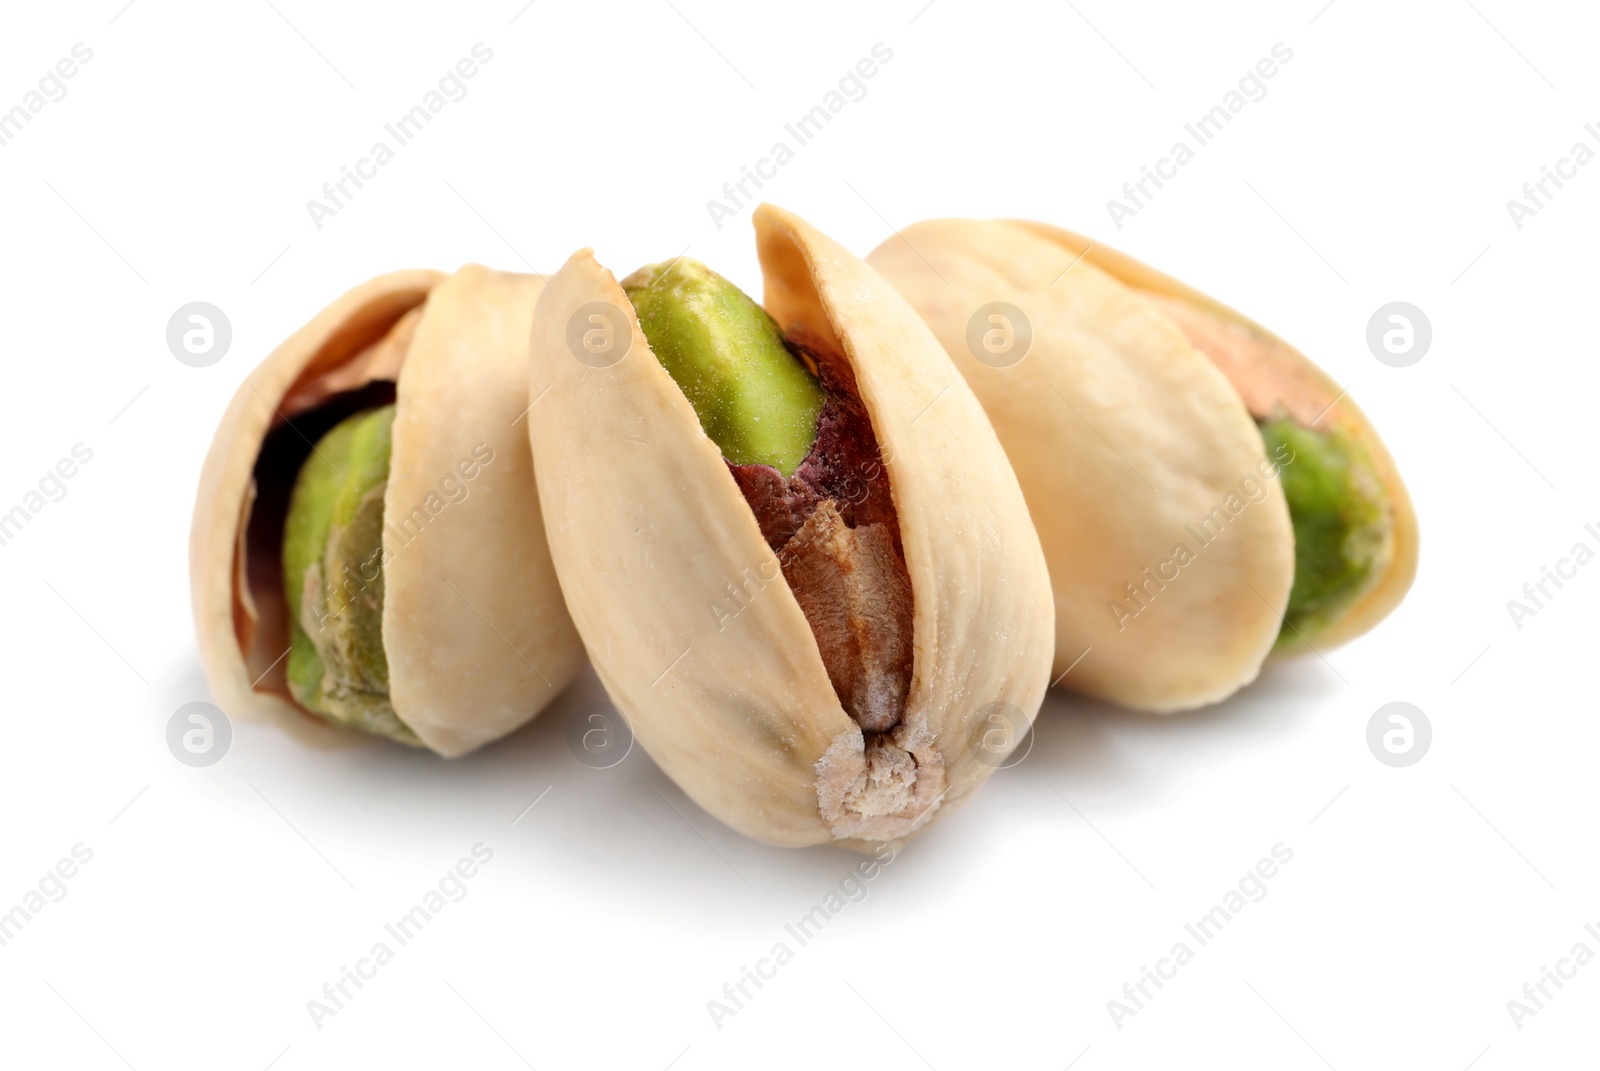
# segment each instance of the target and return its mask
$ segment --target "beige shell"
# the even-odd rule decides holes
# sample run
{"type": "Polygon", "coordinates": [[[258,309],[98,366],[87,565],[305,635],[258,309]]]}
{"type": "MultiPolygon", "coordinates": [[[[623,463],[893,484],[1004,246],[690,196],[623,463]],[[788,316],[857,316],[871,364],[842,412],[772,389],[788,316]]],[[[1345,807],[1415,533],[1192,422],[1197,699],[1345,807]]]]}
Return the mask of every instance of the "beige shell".
{"type": "Polygon", "coordinates": [[[624,291],[587,249],[575,254],[547,285],[535,314],[529,425],[552,555],[570,608],[600,677],[645,749],[696,803],[734,828],[769,843],[797,846],[836,841],[855,847],[903,838],[971,796],[998,759],[979,744],[999,716],[1012,718],[1019,733],[1033,719],[1047,684],[1052,635],[1049,589],[1042,553],[1013,473],[981,408],[914,311],[859,259],[791,214],[764,205],[754,213],[767,307],[788,335],[810,334],[846,357],[877,436],[898,517],[913,596],[913,672],[906,714],[894,740],[918,765],[910,792],[888,793],[868,787],[863,735],[839,703],[804,615],[715,444],[706,437],[689,402],[652,354],[624,291]],[[598,308],[622,312],[626,354],[605,368],[578,360],[567,339],[598,308]]]}
{"type": "Polygon", "coordinates": [[[270,434],[339,394],[386,380],[397,384],[391,470],[385,496],[383,637],[389,665],[391,700],[398,714],[431,750],[452,758],[506,734],[535,716],[582,666],[581,646],[561,598],[545,539],[522,415],[527,404],[526,341],[541,279],[468,266],[452,276],[421,270],[387,274],[350,290],[283,343],[246,378],[223,417],[201,473],[190,544],[192,595],[200,651],[213,694],[230,716],[275,722],[311,739],[330,744],[339,737],[290,699],[284,673],[287,627],[278,556],[284,497],[295,471],[286,459],[257,470],[270,434]]]}
{"type": "Polygon", "coordinates": [[[1384,574],[1355,605],[1313,639],[1314,648],[1322,651],[1368,632],[1400,604],[1414,580],[1421,541],[1415,510],[1395,462],[1374,426],[1342,387],[1300,351],[1244,315],[1185,284],[1122,253],[1074,233],[1047,224],[1019,221],[1021,225],[1058,245],[1070,257],[1080,257],[1155,301],[1227,377],[1253,415],[1267,418],[1280,406],[1303,425],[1337,429],[1361,443],[1387,492],[1393,525],[1391,555],[1384,574]]]}
{"type": "Polygon", "coordinates": [[[1087,260],[1077,263],[1054,242],[1017,224],[1002,221],[938,220],[913,224],[867,258],[923,316],[985,406],[1010,456],[1040,532],[1054,585],[1056,620],[1055,668],[1062,686],[1138,709],[1168,712],[1216,702],[1255,678],[1277,635],[1294,575],[1293,536],[1286,504],[1256,427],[1228,382],[1156,308],[1087,260]],[[969,324],[991,302],[1009,302],[1031,323],[1031,344],[1019,361],[979,361],[969,343],[969,324]]]}

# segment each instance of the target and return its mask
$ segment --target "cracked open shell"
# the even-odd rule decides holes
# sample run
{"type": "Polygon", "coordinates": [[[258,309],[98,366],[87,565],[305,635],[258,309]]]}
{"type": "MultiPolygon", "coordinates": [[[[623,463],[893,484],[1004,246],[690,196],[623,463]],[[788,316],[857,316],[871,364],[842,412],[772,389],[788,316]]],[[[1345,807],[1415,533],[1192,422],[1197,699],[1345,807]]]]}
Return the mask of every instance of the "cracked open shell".
{"type": "Polygon", "coordinates": [[[1217,701],[1254,679],[1268,654],[1340,643],[1368,629],[1400,601],[1415,571],[1416,519],[1390,456],[1365,417],[1310,360],[1248,319],[1133,259],[1052,226],[1016,221],[937,220],[912,225],[867,258],[921,311],[983,401],[1013,459],[1045,544],[1056,592],[1058,674],[1070,668],[1064,686],[1140,709],[1169,712],[1217,701]],[[1310,461],[1281,443],[1269,450],[1257,425],[1284,418],[1320,433],[1334,430],[1356,446],[1378,516],[1349,541],[1367,560],[1358,589],[1305,630],[1284,624],[1296,578],[1296,526],[1283,484],[1308,472],[1310,461]],[[1017,360],[979,359],[973,316],[996,300],[1017,307],[1032,342],[1017,360]]]}
{"type": "Polygon", "coordinates": [[[387,274],[351,289],[284,342],[246,378],[223,416],[202,470],[190,540],[192,599],[200,653],[213,694],[229,715],[279,724],[314,742],[334,743],[321,717],[295,702],[287,677],[290,625],[283,575],[284,523],[297,473],[323,435],[350,414],[393,404],[388,480],[382,486],[381,643],[387,666],[387,734],[451,758],[504,735],[534,717],[582,665],[581,646],[564,606],[546,543],[521,414],[528,403],[526,342],[540,279],[468,266],[452,276],[418,269],[387,274]]]}
{"type": "Polygon", "coordinates": [[[1421,543],[1416,512],[1395,461],[1374,426],[1345,389],[1301,351],[1245,315],[1178,280],[1112,248],[1047,223],[1025,222],[1021,225],[1055,243],[1070,256],[1080,256],[1154,303],[1226,377],[1256,422],[1280,419],[1352,442],[1363,471],[1376,479],[1381,515],[1371,527],[1370,569],[1351,599],[1299,636],[1291,631],[1279,639],[1278,653],[1301,653],[1345,643],[1374,628],[1402,602],[1415,577],[1421,543]]]}
{"type": "Polygon", "coordinates": [[[842,706],[809,621],[718,446],[706,435],[689,400],[652,352],[626,292],[587,249],[573,255],[541,294],[533,329],[529,427],[552,554],[569,607],[602,681],[646,750],[699,806],[746,835],[786,847],[835,842],[856,848],[904,839],[970,797],[1004,754],[993,742],[998,720],[1011,722],[1007,748],[1027,730],[1047,686],[1052,637],[1050,594],[1043,556],[1014,474],[980,406],[915,312],[865,263],[795,216],[764,205],[753,216],[768,310],[791,345],[841,360],[869,417],[890,487],[911,595],[911,678],[900,723],[884,732],[864,732],[842,706]],[[619,327],[615,360],[584,360],[570,341],[597,312],[619,327]]]}
{"type": "Polygon", "coordinates": [[[1053,583],[1056,620],[1055,672],[1067,688],[1139,709],[1168,713],[1217,701],[1254,679],[1274,642],[1293,579],[1293,537],[1287,508],[1256,427],[1227,380],[1148,302],[1087,260],[1077,263],[1053,240],[1011,222],[951,219],[914,223],[867,258],[926,320],[985,407],[1014,465],[1043,541],[1053,583]],[[1204,546],[1191,529],[1220,507],[1226,521],[1204,546]]]}

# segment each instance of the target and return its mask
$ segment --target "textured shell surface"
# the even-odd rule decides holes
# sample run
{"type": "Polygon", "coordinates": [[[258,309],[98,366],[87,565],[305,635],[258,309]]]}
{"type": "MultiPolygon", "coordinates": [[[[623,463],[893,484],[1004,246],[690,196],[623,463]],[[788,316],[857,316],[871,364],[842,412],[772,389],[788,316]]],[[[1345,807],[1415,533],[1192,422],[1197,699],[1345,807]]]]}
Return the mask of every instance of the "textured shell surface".
{"type": "Polygon", "coordinates": [[[1414,505],[1393,457],[1374,425],[1346,389],[1303,352],[1251,318],[1208,295],[1105,244],[1050,224],[1018,221],[1020,225],[1058,245],[1067,255],[1089,262],[1157,303],[1171,317],[1181,317],[1186,331],[1215,343],[1207,351],[1256,418],[1264,417],[1281,408],[1305,426],[1337,429],[1359,443],[1389,497],[1392,542],[1383,574],[1354,605],[1316,637],[1314,647],[1321,650],[1352,640],[1376,626],[1401,603],[1415,578],[1420,548],[1420,531],[1414,505]]]}
{"type": "Polygon", "coordinates": [[[395,708],[427,746],[444,756],[460,755],[531,719],[582,666],[581,644],[567,616],[545,543],[526,435],[518,420],[526,404],[526,339],[541,280],[468,266],[452,276],[425,270],[393,272],[352,288],[280,345],[246,378],[222,418],[202,470],[190,539],[191,595],[201,656],[213,694],[228,714],[272,722],[319,746],[350,745],[360,735],[331,729],[292,701],[282,672],[288,626],[275,535],[262,527],[264,505],[283,492],[295,473],[262,466],[266,443],[287,424],[376,383],[393,382],[397,405],[384,537],[384,641],[395,708]]]}
{"type": "Polygon", "coordinates": [[[765,205],[754,214],[767,308],[790,339],[806,338],[846,357],[882,452],[884,478],[889,479],[913,594],[913,675],[904,718],[891,734],[869,740],[840,706],[805,616],[716,445],[704,435],[691,405],[654,356],[613,273],[583,249],[552,277],[539,302],[533,329],[529,428],[551,548],[570,610],[603,683],[647,751],[696,803],[738,830],[769,843],[796,846],[834,841],[856,848],[903,839],[968,799],[998,762],[980,743],[1000,713],[1025,732],[1046,688],[1052,636],[1049,590],[1043,555],[1014,475],[981,408],[915,312],[865,263],[793,215],[765,205]],[[576,346],[590,326],[615,334],[602,360],[576,346]],[[867,752],[893,758],[882,767],[867,752]]]}
{"type": "Polygon", "coordinates": [[[1275,640],[1294,577],[1293,537],[1287,505],[1251,416],[1225,378],[1154,305],[1119,280],[1044,236],[1011,222],[950,219],[914,223],[867,258],[924,317],[989,413],[1016,469],[1043,541],[1054,588],[1056,623],[1055,671],[1065,687],[1143,710],[1170,712],[1218,701],[1256,677],[1275,640]],[[995,356],[978,343],[991,315],[1014,332],[1015,349],[995,356]]]}

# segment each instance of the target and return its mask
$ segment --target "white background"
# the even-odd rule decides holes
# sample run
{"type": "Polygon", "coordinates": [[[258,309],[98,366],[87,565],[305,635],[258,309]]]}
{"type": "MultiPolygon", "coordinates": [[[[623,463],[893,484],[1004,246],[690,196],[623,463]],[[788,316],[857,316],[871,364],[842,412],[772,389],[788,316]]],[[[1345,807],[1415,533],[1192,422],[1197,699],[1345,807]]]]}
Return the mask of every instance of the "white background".
{"type": "Polygon", "coordinates": [[[9,107],[80,40],[95,56],[0,155],[5,325],[0,511],[15,505],[79,441],[94,458],[0,555],[6,687],[0,911],[19,900],[79,841],[94,857],[0,953],[0,1063],[81,1068],[602,1067],[1156,1068],[1177,1066],[1490,1069],[1593,1066],[1600,965],[1588,965],[1518,1030],[1506,1004],[1600,924],[1594,663],[1600,566],[1589,566],[1518,630],[1505,605],[1600,521],[1592,479],[1599,166],[1589,166],[1519,231],[1505,204],[1600,121],[1592,8],[1486,0],[1187,3],[808,3],[792,9],[698,0],[599,6],[566,0],[328,6],[303,0],[100,0],[14,9],[0,38],[0,106],[9,107]],[[907,222],[933,215],[1025,216],[1060,222],[1113,243],[1256,315],[1345,382],[1393,447],[1423,522],[1422,567],[1408,601],[1375,632],[1341,650],[1269,668],[1254,687],[1211,711],[1159,720],[1052,695],[1030,757],[909,848],[720,1030],[706,1007],[842,877],[857,858],[835,850],[780,851],[741,838],[696,808],[639,752],[611,771],[583,767],[565,745],[570,713],[600,695],[591,675],[533,725],[496,747],[451,764],[377,742],[317,753],[268,728],[236,724],[231,752],[206,770],[175,762],[163,738],[173,711],[208,695],[197,664],[187,598],[186,537],[198,467],[226,401],[257,359],[344,288],[388,268],[473,262],[550,271],[583,244],[621,270],[687,250],[759,293],[747,208],[718,230],[704,206],[881,40],[894,58],[763,192],[864,253],[907,222]],[[316,230],[304,205],[481,40],[494,60],[347,208],[316,230]],[[319,1031],[305,1005],[480,840],[495,856],[445,912],[319,1031]],[[1147,208],[1116,230],[1105,205],[1279,42],[1294,51],[1275,79],[1147,208]],[[1229,926],[1120,1030],[1106,1007],[1279,841],[1294,858],[1229,926]],[[1415,303],[1432,319],[1433,349],[1413,368],[1385,367],[1366,350],[1368,316],[1394,299],[1415,303]],[[234,326],[231,352],[208,369],[180,365],[164,342],[171,312],[195,299],[221,306],[234,326]],[[1421,763],[1394,770],[1367,751],[1367,719],[1396,699],[1424,709],[1435,739],[1421,763]]]}

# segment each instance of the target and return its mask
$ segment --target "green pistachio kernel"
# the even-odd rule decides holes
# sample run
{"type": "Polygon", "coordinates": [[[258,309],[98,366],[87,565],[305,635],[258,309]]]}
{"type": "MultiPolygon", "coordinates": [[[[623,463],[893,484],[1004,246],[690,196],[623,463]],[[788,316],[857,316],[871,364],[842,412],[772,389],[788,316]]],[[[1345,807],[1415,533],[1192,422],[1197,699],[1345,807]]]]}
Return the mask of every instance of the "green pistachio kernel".
{"type": "Polygon", "coordinates": [[[1338,431],[1318,431],[1282,417],[1261,422],[1260,429],[1268,454],[1280,464],[1279,476],[1287,501],[1295,538],[1295,574],[1284,621],[1275,647],[1279,650],[1305,646],[1348,610],[1380,577],[1380,567],[1388,555],[1392,521],[1384,488],[1360,443],[1338,431]]]}
{"type": "Polygon", "coordinates": [[[806,367],[786,346],[779,326],[761,307],[731,283],[697,261],[682,258],[641,268],[621,283],[632,302],[652,351],[695,409],[704,431],[734,464],[767,464],[790,477],[812,448],[825,395],[806,367]]]}
{"type": "Polygon", "coordinates": [[[389,697],[388,667],[382,639],[383,583],[383,499],[389,473],[394,405],[361,411],[338,423],[321,438],[300,469],[291,497],[282,546],[285,593],[290,610],[289,688],[296,702],[334,722],[417,746],[421,742],[394,712],[389,697]]]}

